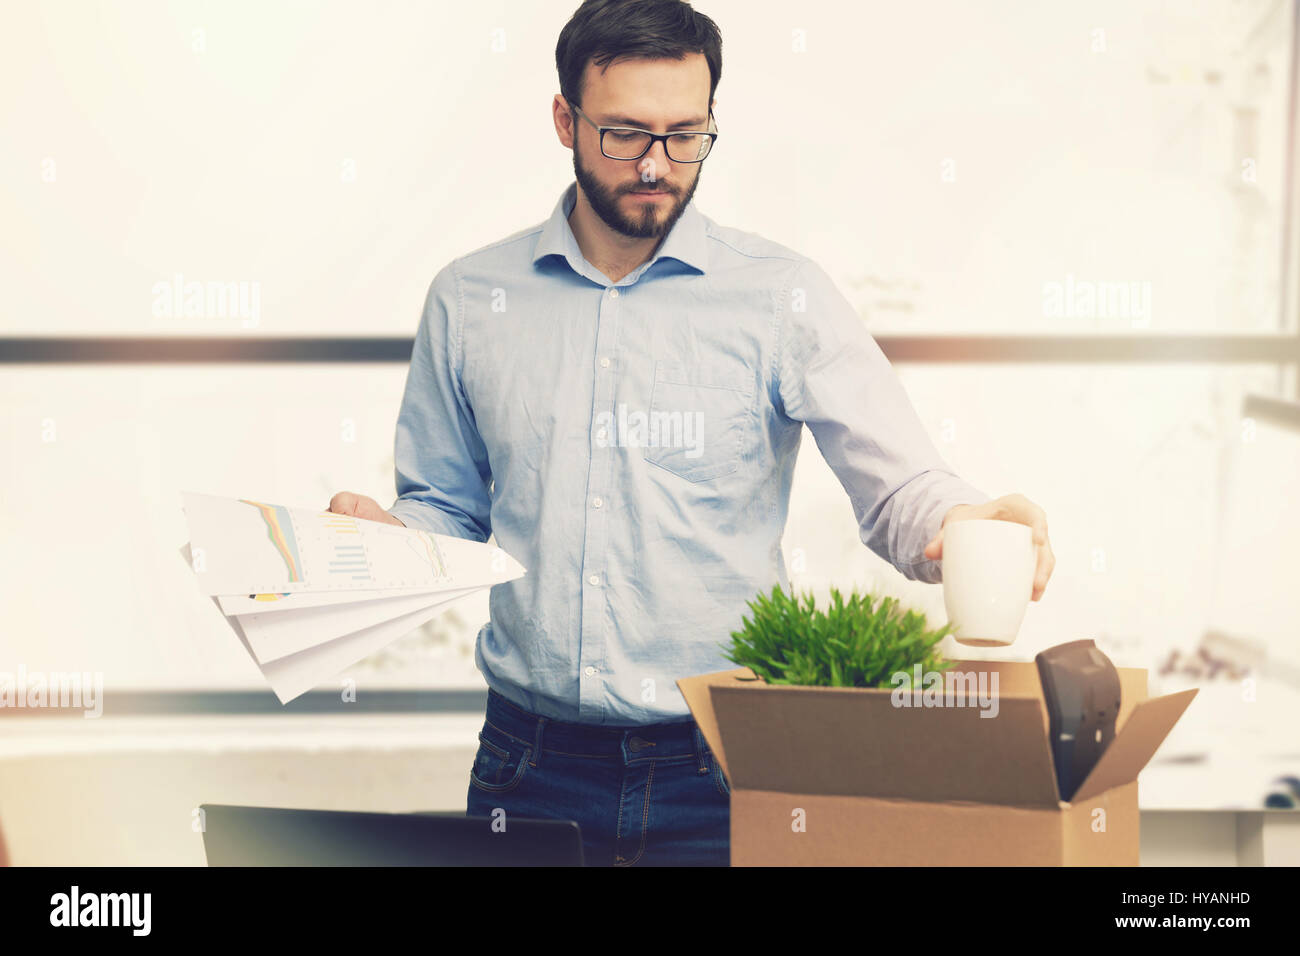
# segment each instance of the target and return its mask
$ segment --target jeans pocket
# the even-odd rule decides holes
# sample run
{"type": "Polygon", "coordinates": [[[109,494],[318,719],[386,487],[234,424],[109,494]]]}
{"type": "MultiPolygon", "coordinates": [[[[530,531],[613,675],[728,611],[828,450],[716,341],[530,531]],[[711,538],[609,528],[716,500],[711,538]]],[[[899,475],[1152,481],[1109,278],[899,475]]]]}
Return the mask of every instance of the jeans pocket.
{"type": "Polygon", "coordinates": [[[532,755],[532,747],[506,735],[498,733],[492,734],[490,740],[486,729],[479,733],[479,745],[470,774],[471,784],[481,790],[494,793],[500,793],[513,790],[519,785],[528,767],[528,763],[532,755]]]}
{"type": "Polygon", "coordinates": [[[677,362],[657,361],[651,393],[647,443],[643,457],[645,461],[691,482],[705,481],[731,474],[738,469],[750,433],[754,384],[739,371],[720,365],[687,366],[677,362]]]}
{"type": "Polygon", "coordinates": [[[720,763],[714,754],[710,750],[709,758],[713,766],[713,774],[717,788],[723,795],[729,797],[731,793],[730,787],[720,763]]]}

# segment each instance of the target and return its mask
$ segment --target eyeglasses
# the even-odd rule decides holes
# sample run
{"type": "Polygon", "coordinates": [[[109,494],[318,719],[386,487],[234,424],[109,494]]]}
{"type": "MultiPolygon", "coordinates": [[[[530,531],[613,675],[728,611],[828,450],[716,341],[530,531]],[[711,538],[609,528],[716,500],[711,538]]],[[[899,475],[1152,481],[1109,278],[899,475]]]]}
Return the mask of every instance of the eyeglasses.
{"type": "Polygon", "coordinates": [[[681,131],[659,134],[637,128],[599,125],[594,122],[576,105],[570,104],[571,108],[598,131],[601,151],[606,158],[618,160],[636,160],[645,155],[656,141],[662,141],[668,158],[675,163],[700,163],[708,155],[717,136],[717,127],[711,109],[709,115],[711,131],[681,131]]]}

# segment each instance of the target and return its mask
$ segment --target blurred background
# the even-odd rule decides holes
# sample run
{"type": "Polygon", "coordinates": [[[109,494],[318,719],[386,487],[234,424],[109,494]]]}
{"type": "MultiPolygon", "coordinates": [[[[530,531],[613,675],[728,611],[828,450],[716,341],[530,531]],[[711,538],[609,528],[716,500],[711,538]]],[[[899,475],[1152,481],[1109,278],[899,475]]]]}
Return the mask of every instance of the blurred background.
{"type": "MultiPolygon", "coordinates": [[[[578,1],[59,3],[6,4],[0,19],[0,556],[0,670],[102,674],[105,712],[0,709],[0,850],[15,864],[203,863],[194,810],[202,802],[397,810],[462,809],[486,691],[472,658],[488,597],[463,604],[348,671],[357,702],[326,686],[282,707],[176,551],[186,540],[181,490],[323,508],[344,488],[392,504],[394,423],[427,284],[448,260],[547,218],[573,170],[552,128],[555,41],[578,1]],[[181,289],[220,290],[192,307],[181,289]]],[[[1300,801],[1300,504],[1300,240],[1297,0],[1105,1],[1090,4],[697,0],[725,38],[716,114],[721,136],[694,199],[707,216],[791,246],[827,268],[891,360],[936,445],[956,472],[992,496],[1022,492],[1046,509],[1058,567],[1011,649],[946,648],[953,656],[1025,659],[1054,644],[1090,636],[1118,665],[1148,668],[1152,695],[1198,685],[1202,691],[1141,779],[1144,863],[1271,861],[1300,831],[1277,821],[1300,801]]],[[[908,581],[860,544],[849,500],[809,439],[803,442],[783,551],[799,589],[877,588],[945,621],[941,587],[908,581]]]]}

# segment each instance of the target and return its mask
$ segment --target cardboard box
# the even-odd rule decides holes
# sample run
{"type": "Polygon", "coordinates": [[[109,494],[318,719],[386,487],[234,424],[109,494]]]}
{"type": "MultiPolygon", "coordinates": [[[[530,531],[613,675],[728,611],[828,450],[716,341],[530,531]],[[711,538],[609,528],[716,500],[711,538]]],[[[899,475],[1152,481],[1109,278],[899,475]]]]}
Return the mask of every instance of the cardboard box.
{"type": "Polygon", "coordinates": [[[955,661],[964,691],[984,680],[986,706],[950,706],[962,696],[944,694],[944,706],[896,706],[894,689],[770,686],[745,667],[676,681],[731,787],[731,865],[1107,865],[1136,866],[1139,862],[1138,775],[1197,693],[1196,688],[1148,700],[1145,669],[1119,668],[1122,701],[1116,736],[1070,802],[1060,800],[1049,744],[1048,717],[1034,662],[955,661]]]}

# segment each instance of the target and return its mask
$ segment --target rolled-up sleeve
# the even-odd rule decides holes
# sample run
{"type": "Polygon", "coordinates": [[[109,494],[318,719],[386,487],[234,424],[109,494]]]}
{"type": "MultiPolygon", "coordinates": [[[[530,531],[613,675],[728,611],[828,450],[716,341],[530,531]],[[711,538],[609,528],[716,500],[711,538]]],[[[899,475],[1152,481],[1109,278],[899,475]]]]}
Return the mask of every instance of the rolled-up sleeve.
{"type": "Polygon", "coordinates": [[[408,526],[485,543],[491,533],[489,484],[492,480],[487,454],[461,383],[463,317],[454,261],[441,270],[430,285],[416,337],[396,427],[395,452],[396,503],[388,510],[408,526]]]}
{"type": "Polygon", "coordinates": [[[948,467],[925,431],[892,366],[857,313],[823,269],[811,260],[802,260],[794,270],[779,324],[777,358],[777,398],[785,415],[808,426],[823,457],[849,495],[864,544],[910,579],[933,583],[942,582],[941,562],[923,556],[924,548],[939,529],[948,510],[955,505],[987,503],[989,496],[962,479],[948,467]]]}

